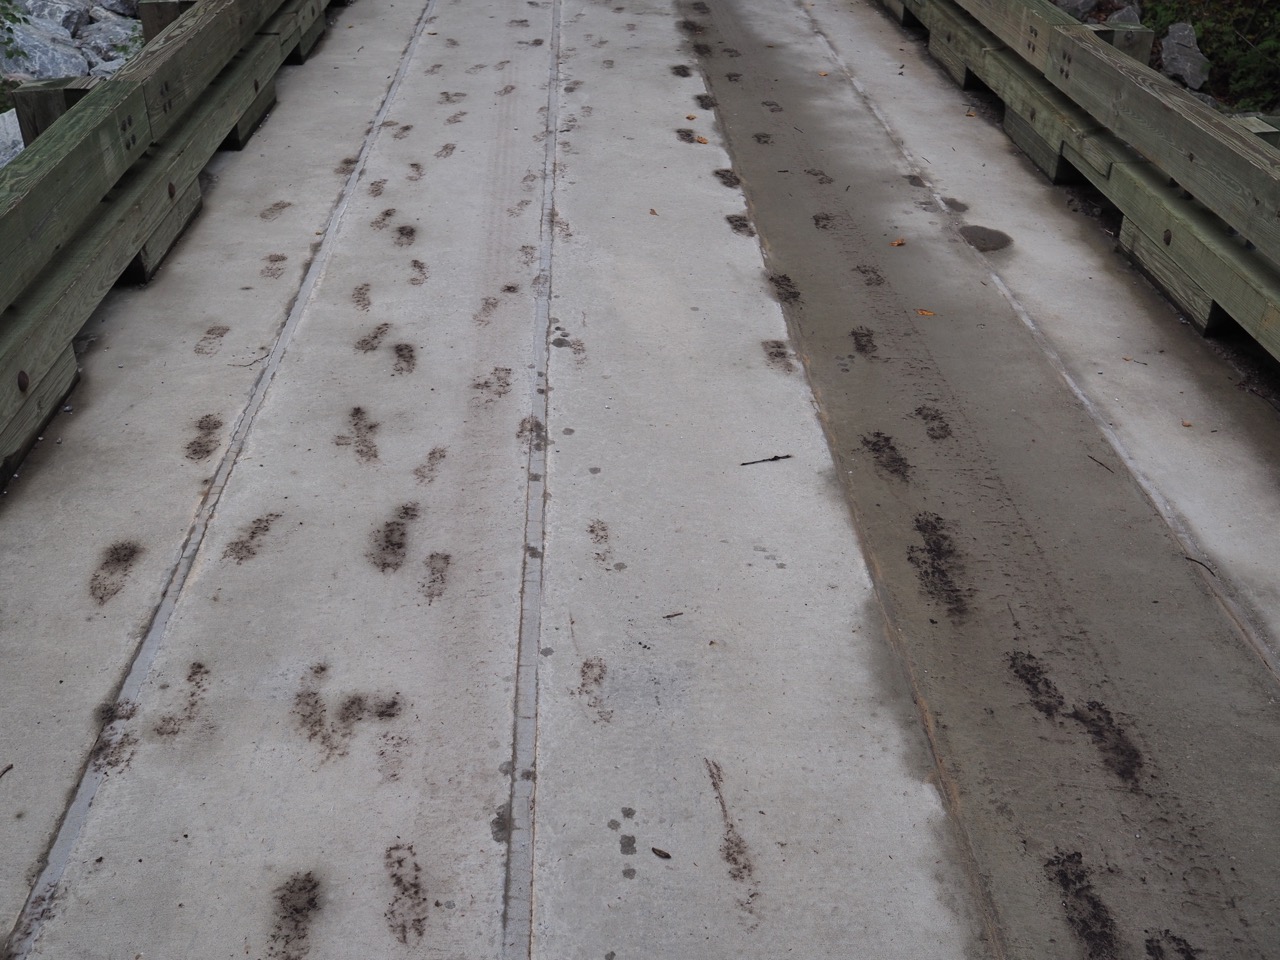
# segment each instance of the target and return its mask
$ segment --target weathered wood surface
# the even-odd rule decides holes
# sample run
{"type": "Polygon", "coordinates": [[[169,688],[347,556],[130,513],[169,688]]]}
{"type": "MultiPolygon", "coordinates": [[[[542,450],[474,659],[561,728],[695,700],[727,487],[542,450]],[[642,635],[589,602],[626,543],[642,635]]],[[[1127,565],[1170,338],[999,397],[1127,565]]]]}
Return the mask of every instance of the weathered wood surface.
{"type": "Polygon", "coordinates": [[[1140,65],[1097,39],[1086,27],[1061,28],[1054,32],[1047,79],[1124,141],[1128,143],[1280,265],[1280,154],[1145,66],[1140,65]]]}
{"type": "Polygon", "coordinates": [[[6,421],[0,421],[0,484],[6,482],[13,474],[22,457],[35,441],[40,432],[57,411],[60,404],[73,387],[79,376],[78,365],[73,347],[68,343],[45,374],[37,381],[30,381],[22,403],[6,421]]]}
{"type": "Polygon", "coordinates": [[[120,81],[97,86],[72,110],[60,117],[35,143],[6,166],[0,179],[0,264],[0,310],[6,309],[97,211],[99,202],[152,143],[142,88],[136,82],[120,81]]]}
{"type": "Polygon", "coordinates": [[[159,141],[231,60],[253,37],[280,5],[280,0],[203,0],[168,27],[136,57],[115,75],[119,80],[138,82],[144,89],[153,138],[159,141]]]}
{"type": "Polygon", "coordinates": [[[184,12],[194,6],[197,0],[139,0],[138,10],[143,29],[144,42],[149,43],[184,12]]]}
{"type": "Polygon", "coordinates": [[[273,76],[282,55],[274,37],[261,37],[209,88],[207,94],[168,139],[152,151],[117,185],[110,205],[98,205],[99,214],[11,309],[0,326],[0,425],[19,412],[25,399],[18,386],[18,371],[25,371],[32,383],[53,366],[60,354],[133,259],[164,224],[219,145],[256,98],[264,77],[273,76]]]}
{"type": "Polygon", "coordinates": [[[96,77],[74,77],[70,78],[59,78],[23,84],[11,93],[24,144],[27,148],[63,114],[102,81],[96,77]]]}
{"type": "Polygon", "coordinates": [[[1046,0],[955,0],[956,5],[969,13],[997,38],[1026,61],[1043,71],[1049,66],[1050,38],[1054,28],[1062,26],[1080,26],[1078,21],[1046,0]]]}

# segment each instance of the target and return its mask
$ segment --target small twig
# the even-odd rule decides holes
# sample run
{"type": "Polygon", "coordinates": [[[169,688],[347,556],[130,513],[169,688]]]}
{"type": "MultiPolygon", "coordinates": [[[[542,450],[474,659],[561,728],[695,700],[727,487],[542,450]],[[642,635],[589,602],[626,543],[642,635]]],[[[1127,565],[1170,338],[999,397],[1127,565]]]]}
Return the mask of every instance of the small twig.
{"type": "Polygon", "coordinates": [[[242,364],[238,363],[227,364],[230,365],[240,367],[248,367],[260,362],[270,356],[270,350],[261,356],[247,363],[242,364]]]}
{"type": "Polygon", "coordinates": [[[1101,466],[1105,469],[1114,474],[1115,471],[1106,464],[1091,455],[1087,455],[1089,459],[1101,466]]]}
{"type": "Polygon", "coordinates": [[[779,461],[792,458],[792,455],[788,454],[786,455],[777,455],[770,457],[741,463],[740,466],[744,466],[779,461]]]}
{"type": "Polygon", "coordinates": [[[1205,563],[1193,557],[1188,556],[1184,556],[1184,559],[1197,564],[1201,566],[1212,574],[1216,579],[1218,576],[1215,571],[1205,563]]]}
{"type": "Polygon", "coordinates": [[[679,611],[681,612],[677,612],[663,616],[663,619],[672,619],[683,615],[683,611],[679,611]]]}
{"type": "Polygon", "coordinates": [[[14,764],[10,763],[0,770],[0,779],[4,776],[14,768],[14,764]]]}

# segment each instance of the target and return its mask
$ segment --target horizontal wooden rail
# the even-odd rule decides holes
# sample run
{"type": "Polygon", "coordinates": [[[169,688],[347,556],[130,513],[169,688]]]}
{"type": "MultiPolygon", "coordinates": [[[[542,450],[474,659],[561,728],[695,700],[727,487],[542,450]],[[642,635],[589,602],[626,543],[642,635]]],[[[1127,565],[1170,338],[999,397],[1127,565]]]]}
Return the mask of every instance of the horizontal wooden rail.
{"type": "Polygon", "coordinates": [[[899,19],[917,21],[929,31],[929,50],[961,85],[978,78],[1005,103],[1004,130],[1054,182],[1075,175],[1085,177],[1125,215],[1119,245],[1205,331],[1230,316],[1273,355],[1280,359],[1280,131],[1267,119],[1238,120],[1222,116],[1146,66],[1151,43],[1150,30],[1080,24],[1044,0],[880,0],[899,19]]]}
{"type": "Polygon", "coordinates": [[[0,479],[5,478],[78,376],[71,341],[113,285],[130,270],[145,280],[200,206],[199,173],[222,144],[239,148],[275,100],[275,76],[283,62],[302,62],[326,25],[323,0],[163,0],[144,11],[155,37],[115,76],[98,81],[48,81],[15,91],[27,148],[0,172],[0,354],[0,479]]]}

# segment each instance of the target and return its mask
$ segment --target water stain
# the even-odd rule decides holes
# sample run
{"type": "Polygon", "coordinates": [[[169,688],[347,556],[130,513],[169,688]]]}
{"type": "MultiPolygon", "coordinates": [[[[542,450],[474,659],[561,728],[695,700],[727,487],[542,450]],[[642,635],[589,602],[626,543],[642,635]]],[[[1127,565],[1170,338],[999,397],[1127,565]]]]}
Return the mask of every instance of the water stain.
{"type": "Polygon", "coordinates": [[[990,228],[974,225],[967,225],[959,228],[959,232],[966,242],[981,252],[990,252],[1004,249],[1012,243],[1012,238],[1004,232],[990,228]]]}
{"type": "Polygon", "coordinates": [[[950,210],[961,213],[969,211],[969,205],[955,198],[949,197],[944,197],[943,201],[950,210]]]}

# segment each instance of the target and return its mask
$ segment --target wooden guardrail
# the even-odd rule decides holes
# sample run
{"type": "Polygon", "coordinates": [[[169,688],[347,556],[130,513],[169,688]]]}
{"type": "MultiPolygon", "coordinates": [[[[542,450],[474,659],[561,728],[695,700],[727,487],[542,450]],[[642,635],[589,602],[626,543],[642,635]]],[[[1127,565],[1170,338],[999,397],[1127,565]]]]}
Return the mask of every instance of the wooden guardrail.
{"type": "Polygon", "coordinates": [[[1125,25],[1082,25],[1046,0],[881,0],[903,23],[916,23],[929,30],[929,50],[962,86],[976,77],[1005,102],[1004,130],[1055,183],[1076,175],[1085,177],[1124,214],[1120,246],[1162,287],[1196,325],[1207,333],[1228,316],[1280,359],[1280,120],[1226,118],[1147,66],[1154,37],[1148,29],[1125,25]]]}
{"type": "Polygon", "coordinates": [[[198,175],[220,146],[239,148],[275,101],[275,75],[284,62],[301,62],[323,33],[325,0],[144,0],[142,7],[148,42],[141,52],[110,79],[47,81],[14,91],[27,148],[0,172],[0,377],[0,479],[5,479],[74,384],[78,370],[71,341],[111,288],[124,274],[145,281],[200,207],[198,175]]]}

